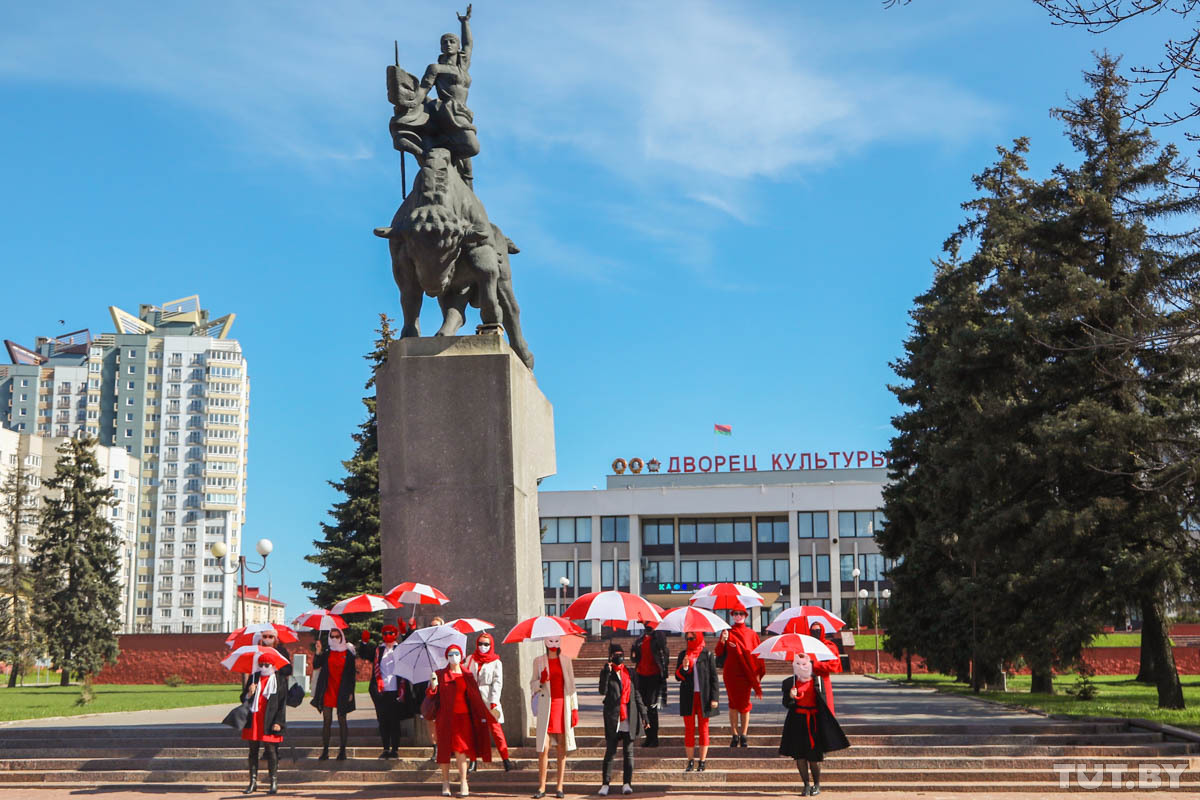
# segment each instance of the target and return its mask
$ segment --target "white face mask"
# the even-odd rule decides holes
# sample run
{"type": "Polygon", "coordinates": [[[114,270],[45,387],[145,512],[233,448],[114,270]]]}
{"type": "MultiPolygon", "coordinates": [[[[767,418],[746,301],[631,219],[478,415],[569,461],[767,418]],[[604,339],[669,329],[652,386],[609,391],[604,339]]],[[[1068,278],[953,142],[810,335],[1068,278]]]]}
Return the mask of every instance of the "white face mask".
{"type": "Polygon", "coordinates": [[[452,665],[458,665],[461,659],[461,654],[456,651],[451,653],[447,655],[448,662],[452,665]]]}
{"type": "Polygon", "coordinates": [[[491,647],[490,643],[479,643],[477,649],[482,653],[486,653],[490,651],[491,647]]]}
{"type": "Polygon", "coordinates": [[[556,649],[560,649],[561,645],[561,637],[553,637],[545,640],[547,648],[556,649]]]}
{"type": "Polygon", "coordinates": [[[275,674],[276,669],[274,665],[268,664],[262,664],[259,668],[260,675],[264,677],[269,677],[275,674]]]}
{"type": "Polygon", "coordinates": [[[812,660],[806,655],[796,655],[793,660],[793,666],[794,674],[799,681],[806,681],[812,678],[812,660]]]}

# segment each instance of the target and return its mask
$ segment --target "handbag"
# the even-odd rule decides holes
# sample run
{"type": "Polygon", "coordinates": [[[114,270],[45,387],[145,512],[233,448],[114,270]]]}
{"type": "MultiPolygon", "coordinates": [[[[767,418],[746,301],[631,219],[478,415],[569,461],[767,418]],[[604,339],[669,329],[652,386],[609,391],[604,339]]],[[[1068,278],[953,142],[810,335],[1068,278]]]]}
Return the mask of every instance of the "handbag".
{"type": "Polygon", "coordinates": [[[438,715],[440,705],[439,694],[427,694],[421,704],[420,711],[421,717],[428,721],[435,721],[438,715]]]}
{"type": "Polygon", "coordinates": [[[247,701],[232,709],[223,720],[222,724],[226,725],[236,730],[244,729],[250,717],[250,703],[247,701]]]}
{"type": "Polygon", "coordinates": [[[296,707],[300,706],[306,694],[305,690],[301,684],[297,682],[293,682],[288,690],[286,700],[286,704],[291,707],[296,707]]]}

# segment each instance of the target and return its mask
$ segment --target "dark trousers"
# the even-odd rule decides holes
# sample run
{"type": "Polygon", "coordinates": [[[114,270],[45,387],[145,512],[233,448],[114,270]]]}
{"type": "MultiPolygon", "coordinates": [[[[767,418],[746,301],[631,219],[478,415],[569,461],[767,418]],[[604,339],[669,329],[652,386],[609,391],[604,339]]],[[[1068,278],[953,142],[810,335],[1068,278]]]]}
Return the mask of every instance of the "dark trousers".
{"type": "Polygon", "coordinates": [[[610,782],[611,766],[618,744],[622,746],[623,764],[623,783],[631,785],[634,766],[633,741],[629,732],[617,732],[613,738],[606,738],[606,748],[603,760],[602,773],[602,783],[607,786],[610,782]]]}
{"type": "Polygon", "coordinates": [[[387,691],[380,693],[376,692],[372,694],[383,749],[391,751],[397,750],[400,744],[401,732],[401,705],[397,700],[397,691],[387,691]]]}
{"type": "Polygon", "coordinates": [[[637,689],[647,709],[647,720],[649,724],[646,734],[647,742],[656,742],[658,738],[660,694],[662,687],[661,677],[657,674],[648,676],[639,674],[638,679],[637,689]]]}

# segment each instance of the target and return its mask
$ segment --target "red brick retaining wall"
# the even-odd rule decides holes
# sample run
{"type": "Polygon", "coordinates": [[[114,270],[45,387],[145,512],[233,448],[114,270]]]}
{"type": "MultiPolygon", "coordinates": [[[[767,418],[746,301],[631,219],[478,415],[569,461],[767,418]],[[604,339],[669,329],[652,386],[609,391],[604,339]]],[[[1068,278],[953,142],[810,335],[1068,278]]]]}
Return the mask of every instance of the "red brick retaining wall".
{"type": "MultiPolygon", "coordinates": [[[[1139,647],[1100,647],[1084,649],[1084,661],[1094,668],[1097,675],[1137,674],[1139,666],[1139,647]]],[[[1173,647],[1178,672],[1182,675],[1200,674],[1200,647],[1173,647]]],[[[850,652],[851,670],[855,673],[875,672],[875,650],[855,650],[850,652]]],[[[880,673],[903,674],[907,670],[903,659],[895,659],[885,652],[879,651],[880,673]]],[[[913,673],[928,673],[920,656],[913,656],[913,673]]],[[[1025,667],[1014,671],[1018,674],[1029,674],[1029,668],[1025,667]]]]}
{"type": "MultiPolygon", "coordinates": [[[[120,655],[117,662],[104,668],[96,678],[96,683],[115,684],[163,684],[170,676],[178,676],[187,684],[206,684],[239,683],[240,677],[225,670],[219,663],[231,650],[225,645],[226,633],[203,633],[199,634],[129,634],[119,636],[120,655]]],[[[285,645],[291,655],[304,652],[309,655],[308,670],[311,674],[314,634],[305,632],[300,634],[300,642],[285,645]]],[[[366,680],[370,674],[370,664],[359,662],[357,671],[359,680],[366,680]]]]}

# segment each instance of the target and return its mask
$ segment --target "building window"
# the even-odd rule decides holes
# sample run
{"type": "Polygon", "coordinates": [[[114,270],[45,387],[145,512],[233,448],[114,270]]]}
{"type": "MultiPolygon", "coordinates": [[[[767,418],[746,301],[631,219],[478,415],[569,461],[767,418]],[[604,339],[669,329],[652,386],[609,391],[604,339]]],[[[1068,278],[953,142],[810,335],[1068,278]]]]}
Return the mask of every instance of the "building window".
{"type": "Polygon", "coordinates": [[[674,547],[674,523],[672,519],[649,519],[642,522],[642,541],[644,546],[652,546],[674,547]]]}
{"type": "Polygon", "coordinates": [[[860,581],[880,581],[885,580],[884,572],[885,566],[882,554],[869,554],[859,553],[860,581]]]}
{"type": "Polygon", "coordinates": [[[828,514],[824,512],[799,512],[798,517],[798,538],[802,539],[815,538],[828,538],[828,514]]]}
{"type": "Polygon", "coordinates": [[[586,561],[582,560],[578,562],[577,573],[577,584],[580,594],[592,591],[592,568],[590,559],[586,561]]]}
{"type": "Polygon", "coordinates": [[[541,519],[541,525],[543,529],[542,542],[547,544],[558,543],[586,543],[591,542],[591,517],[549,517],[541,519]]]}
{"type": "Polygon", "coordinates": [[[613,587],[613,561],[610,559],[601,562],[601,589],[605,590],[615,588],[625,590],[629,590],[629,560],[622,560],[617,562],[618,578],[618,586],[613,587]]]}
{"type": "Polygon", "coordinates": [[[788,525],[786,516],[777,516],[775,517],[757,517],[757,539],[759,543],[788,543],[788,525]]]}
{"type": "Polygon", "coordinates": [[[545,589],[557,589],[561,587],[560,578],[565,577],[574,584],[574,565],[572,561],[542,561],[543,573],[543,584],[545,589]]]}
{"type": "Polygon", "coordinates": [[[653,560],[647,562],[646,568],[643,575],[643,581],[647,583],[675,582],[675,572],[673,560],[653,560]]]}
{"type": "Polygon", "coordinates": [[[843,538],[871,538],[873,533],[879,531],[886,520],[880,511],[839,511],[839,535],[843,538]]]}
{"type": "MultiPolygon", "coordinates": [[[[783,586],[790,586],[790,571],[787,559],[758,559],[758,581],[777,581],[783,586]]],[[[808,566],[811,581],[811,557],[800,557],[810,559],[808,566]]]]}
{"type": "Polygon", "coordinates": [[[820,583],[828,583],[830,579],[830,571],[829,555],[817,555],[817,581],[820,583]]]}
{"type": "Polygon", "coordinates": [[[601,517],[601,542],[629,542],[629,518],[626,516],[618,516],[616,517],[601,517]]]}
{"type": "Polygon", "coordinates": [[[802,585],[811,586],[813,580],[812,563],[812,556],[803,555],[799,557],[799,573],[798,578],[802,585]]]}

